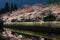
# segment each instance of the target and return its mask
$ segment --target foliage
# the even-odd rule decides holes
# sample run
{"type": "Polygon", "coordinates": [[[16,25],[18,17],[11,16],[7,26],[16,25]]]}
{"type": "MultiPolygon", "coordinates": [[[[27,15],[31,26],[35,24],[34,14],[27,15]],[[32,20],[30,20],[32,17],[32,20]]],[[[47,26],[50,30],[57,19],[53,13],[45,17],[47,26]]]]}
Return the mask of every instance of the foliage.
{"type": "Polygon", "coordinates": [[[4,8],[5,10],[5,12],[9,12],[9,5],[10,4],[6,3],[4,8]]]}
{"type": "Polygon", "coordinates": [[[4,13],[9,12],[9,5],[10,4],[6,3],[4,8],[1,8],[0,10],[0,14],[4,13]]]}
{"type": "Polygon", "coordinates": [[[0,14],[5,13],[5,9],[3,8],[0,9],[0,14]]]}
{"type": "Polygon", "coordinates": [[[43,21],[55,21],[56,19],[57,18],[53,15],[51,10],[47,10],[47,11],[41,14],[46,17],[43,17],[43,21]]]}
{"type": "Polygon", "coordinates": [[[56,19],[56,17],[51,14],[52,15],[48,15],[48,16],[44,18],[44,21],[55,21],[56,19]]]}
{"type": "Polygon", "coordinates": [[[50,4],[60,4],[60,0],[48,0],[47,3],[50,4]]]}
{"type": "Polygon", "coordinates": [[[12,13],[13,9],[13,3],[11,3],[11,7],[9,8],[11,8],[10,10],[12,13]]]}
{"type": "Polygon", "coordinates": [[[11,3],[11,10],[10,11],[18,10],[17,9],[17,5],[15,4],[14,6],[13,3],[11,3]]]}
{"type": "Polygon", "coordinates": [[[17,5],[15,4],[13,8],[14,10],[12,11],[17,10],[17,5]]]}
{"type": "Polygon", "coordinates": [[[0,14],[8,12],[11,12],[17,10],[17,5],[12,3],[10,7],[9,3],[6,2],[5,6],[3,6],[5,7],[0,9],[0,14]]]}

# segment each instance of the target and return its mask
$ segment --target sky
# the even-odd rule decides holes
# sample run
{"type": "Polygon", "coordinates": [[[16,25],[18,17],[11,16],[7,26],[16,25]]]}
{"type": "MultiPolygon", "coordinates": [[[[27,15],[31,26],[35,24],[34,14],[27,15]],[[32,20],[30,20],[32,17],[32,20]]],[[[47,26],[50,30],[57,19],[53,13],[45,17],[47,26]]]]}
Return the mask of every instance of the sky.
{"type": "Polygon", "coordinates": [[[26,5],[32,5],[38,3],[45,3],[47,1],[45,0],[0,0],[0,8],[3,8],[6,2],[10,3],[8,4],[14,3],[12,4],[17,4],[18,8],[23,6],[26,5]]]}

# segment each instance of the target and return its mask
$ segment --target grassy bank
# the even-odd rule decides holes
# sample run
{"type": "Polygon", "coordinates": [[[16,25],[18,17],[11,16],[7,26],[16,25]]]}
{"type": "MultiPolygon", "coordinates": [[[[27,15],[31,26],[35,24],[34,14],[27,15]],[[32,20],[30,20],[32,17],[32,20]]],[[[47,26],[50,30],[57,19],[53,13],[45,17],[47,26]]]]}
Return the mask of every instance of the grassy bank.
{"type": "Polygon", "coordinates": [[[52,34],[52,33],[56,34],[60,34],[60,22],[6,22],[5,24],[4,22],[4,27],[9,28],[18,29],[31,31],[38,32],[47,33],[52,34]]]}
{"type": "Polygon", "coordinates": [[[50,39],[56,40],[60,40],[60,35],[56,35],[52,34],[52,35],[45,33],[46,34],[42,33],[44,34],[40,33],[34,32],[26,30],[19,30],[7,28],[3,28],[6,29],[8,29],[12,31],[13,32],[17,33],[17,35],[23,34],[28,35],[39,37],[39,38],[44,37],[50,39]]]}
{"type": "Polygon", "coordinates": [[[29,26],[49,26],[49,25],[53,27],[59,27],[60,29],[60,21],[56,21],[58,22],[6,22],[3,24],[7,25],[5,24],[10,25],[18,25],[29,26]]]}
{"type": "Polygon", "coordinates": [[[32,36],[42,37],[43,35],[44,37],[53,39],[53,40],[60,40],[60,35],[59,34],[60,34],[60,22],[6,22],[6,23],[4,23],[4,26],[5,28],[9,29],[14,32],[20,34],[18,33],[27,34],[27,35],[32,35],[32,36]],[[58,34],[59,33],[59,34],[58,34]],[[58,34],[58,35],[57,34],[58,34]]]}

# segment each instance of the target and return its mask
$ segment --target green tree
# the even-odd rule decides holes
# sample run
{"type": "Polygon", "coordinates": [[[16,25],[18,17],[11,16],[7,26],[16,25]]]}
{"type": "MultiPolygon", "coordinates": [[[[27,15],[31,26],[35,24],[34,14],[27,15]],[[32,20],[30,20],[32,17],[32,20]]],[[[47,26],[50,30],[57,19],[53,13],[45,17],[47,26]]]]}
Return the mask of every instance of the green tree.
{"type": "Polygon", "coordinates": [[[12,2],[11,4],[11,8],[10,11],[13,12],[11,11],[17,10],[17,5],[15,3],[15,6],[12,2]]]}
{"type": "Polygon", "coordinates": [[[5,9],[3,8],[0,9],[0,14],[5,13],[5,9]]]}
{"type": "Polygon", "coordinates": [[[13,8],[13,3],[11,3],[11,7],[10,11],[12,12],[14,7],[13,8]]]}
{"type": "Polygon", "coordinates": [[[49,15],[44,18],[44,21],[55,21],[56,19],[55,15],[54,17],[53,14],[49,15]]]}
{"type": "Polygon", "coordinates": [[[5,12],[9,12],[9,5],[10,4],[6,3],[4,8],[5,10],[5,12]]]}
{"type": "Polygon", "coordinates": [[[60,0],[48,0],[47,3],[50,4],[60,4],[60,0]]]}
{"type": "Polygon", "coordinates": [[[42,19],[45,21],[55,21],[56,19],[57,18],[53,15],[51,10],[49,10],[45,13],[47,13],[47,16],[42,19]]]}
{"type": "Polygon", "coordinates": [[[17,10],[17,5],[15,4],[13,8],[15,10],[17,10]]]}

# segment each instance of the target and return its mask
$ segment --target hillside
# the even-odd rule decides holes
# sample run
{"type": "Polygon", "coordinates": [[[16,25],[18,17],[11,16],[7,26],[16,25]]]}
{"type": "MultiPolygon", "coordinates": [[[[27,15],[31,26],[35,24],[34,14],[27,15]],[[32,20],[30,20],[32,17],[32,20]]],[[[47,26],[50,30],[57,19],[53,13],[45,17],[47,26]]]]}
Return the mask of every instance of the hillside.
{"type": "MultiPolygon", "coordinates": [[[[15,10],[15,11],[12,11],[12,13],[10,13],[9,12],[5,14],[2,14],[2,17],[5,22],[11,22],[11,21],[15,22],[16,21],[16,22],[27,21],[31,22],[32,21],[34,22],[35,21],[36,22],[37,21],[37,22],[43,22],[45,17],[48,17],[50,14],[53,15],[54,18],[50,18],[53,19],[52,21],[60,21],[60,5],[51,5],[47,7],[42,4],[35,4],[36,5],[28,6],[28,5],[25,5],[25,7],[24,8],[20,8],[21,9],[15,10]],[[54,18],[56,18],[54,19],[54,18]]],[[[49,21],[49,20],[48,21],[49,21]]]]}

